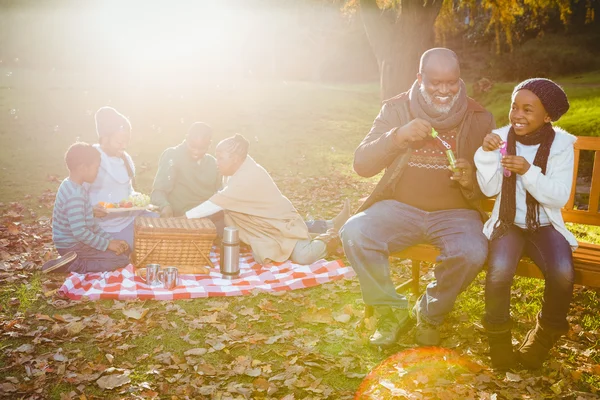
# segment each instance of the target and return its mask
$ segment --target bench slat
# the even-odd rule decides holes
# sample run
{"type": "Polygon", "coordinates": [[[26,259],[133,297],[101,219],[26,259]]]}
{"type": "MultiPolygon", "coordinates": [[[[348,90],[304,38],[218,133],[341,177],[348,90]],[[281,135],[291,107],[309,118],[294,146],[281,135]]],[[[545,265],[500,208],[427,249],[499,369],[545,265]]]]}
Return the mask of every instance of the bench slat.
{"type": "Polygon", "coordinates": [[[590,150],[595,151],[600,150],[600,142],[599,138],[595,137],[591,137],[579,136],[578,135],[577,140],[574,144],[575,151],[576,150],[590,150]]]}
{"type": "Polygon", "coordinates": [[[564,208],[567,210],[573,210],[576,192],[577,181],[579,161],[580,157],[580,150],[577,148],[575,148],[574,153],[574,165],[572,186],[570,196],[568,201],[564,208]]]}
{"type": "MultiPolygon", "coordinates": [[[[600,195],[600,181],[597,179],[592,179],[590,193],[588,209],[590,215],[594,214],[597,215],[598,211],[598,207],[600,195]]],[[[595,151],[594,156],[594,160],[592,173],[592,177],[593,177],[600,172],[600,151],[595,151]]]]}
{"type": "MultiPolygon", "coordinates": [[[[600,287],[600,246],[593,244],[581,242],[580,247],[573,253],[575,270],[575,283],[578,284],[593,287],[600,287]]],[[[415,264],[414,260],[432,263],[435,263],[440,253],[438,249],[431,245],[424,244],[420,244],[406,249],[401,252],[392,254],[391,257],[413,260],[413,267],[411,283],[414,284],[415,274],[415,270],[418,271],[418,263],[415,264]]],[[[519,263],[517,270],[517,275],[526,277],[539,278],[543,278],[543,275],[539,269],[531,260],[524,258],[519,263]]],[[[406,282],[403,287],[407,286],[410,282],[406,282]]]]}

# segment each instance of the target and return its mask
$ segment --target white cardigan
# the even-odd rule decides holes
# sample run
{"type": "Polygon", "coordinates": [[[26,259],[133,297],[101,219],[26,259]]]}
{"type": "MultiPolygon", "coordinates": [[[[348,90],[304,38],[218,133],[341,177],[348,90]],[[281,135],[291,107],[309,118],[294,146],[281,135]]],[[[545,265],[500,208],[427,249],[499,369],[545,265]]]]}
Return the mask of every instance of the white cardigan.
{"type": "MultiPolygon", "coordinates": [[[[541,173],[541,168],[532,164],[527,172],[522,175],[517,175],[517,180],[521,180],[523,188],[537,200],[547,215],[550,222],[558,232],[562,234],[574,251],[578,245],[577,241],[573,234],[567,230],[561,213],[561,209],[569,199],[573,179],[574,161],[574,152],[573,145],[577,138],[558,127],[554,127],[556,135],[551,147],[545,174],[541,173]]],[[[489,239],[499,217],[503,172],[503,168],[500,162],[502,157],[499,150],[491,151],[484,151],[481,146],[476,152],[474,158],[477,169],[477,179],[482,192],[489,197],[497,195],[491,217],[484,225],[484,233],[489,239]]],[[[506,141],[510,125],[492,131],[506,141]]],[[[516,155],[520,155],[518,149],[516,155]]],[[[524,198],[524,192],[521,197],[524,198]]]]}

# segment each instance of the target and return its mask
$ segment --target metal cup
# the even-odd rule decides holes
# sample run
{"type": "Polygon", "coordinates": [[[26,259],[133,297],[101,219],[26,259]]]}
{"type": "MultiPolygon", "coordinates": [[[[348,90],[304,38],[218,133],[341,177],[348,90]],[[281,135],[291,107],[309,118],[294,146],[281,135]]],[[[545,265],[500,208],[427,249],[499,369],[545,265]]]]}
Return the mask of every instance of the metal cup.
{"type": "Polygon", "coordinates": [[[161,285],[161,281],[159,279],[160,268],[160,264],[147,264],[146,267],[146,278],[141,277],[148,285],[154,287],[159,286],[161,285]]]}
{"type": "Polygon", "coordinates": [[[160,281],[165,289],[169,290],[173,290],[177,286],[179,281],[178,274],[178,269],[173,266],[169,266],[160,271],[159,276],[160,281]]]}

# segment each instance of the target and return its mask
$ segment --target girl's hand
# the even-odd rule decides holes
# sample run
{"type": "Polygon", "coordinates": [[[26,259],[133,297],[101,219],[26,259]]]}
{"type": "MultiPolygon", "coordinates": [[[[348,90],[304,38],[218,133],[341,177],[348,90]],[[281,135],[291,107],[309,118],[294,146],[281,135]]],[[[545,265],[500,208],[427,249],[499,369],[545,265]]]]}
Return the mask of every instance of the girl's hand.
{"type": "Polygon", "coordinates": [[[494,133],[489,133],[484,139],[482,146],[483,150],[486,151],[492,151],[497,150],[502,146],[503,142],[500,136],[494,133]]]}
{"type": "Polygon", "coordinates": [[[501,162],[502,166],[508,170],[516,173],[520,175],[524,174],[529,170],[530,166],[529,162],[524,158],[520,156],[507,155],[502,158],[501,162]]]}
{"type": "Polygon", "coordinates": [[[102,218],[108,215],[106,208],[98,205],[93,207],[93,214],[95,218],[102,218]]]}

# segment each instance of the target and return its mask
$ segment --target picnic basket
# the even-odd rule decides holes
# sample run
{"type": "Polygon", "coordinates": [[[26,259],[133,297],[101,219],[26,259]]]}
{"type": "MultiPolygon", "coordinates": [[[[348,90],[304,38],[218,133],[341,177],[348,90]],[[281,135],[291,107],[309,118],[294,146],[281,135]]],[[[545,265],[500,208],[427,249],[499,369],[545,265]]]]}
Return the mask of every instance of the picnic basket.
{"type": "Polygon", "coordinates": [[[138,267],[142,267],[147,264],[154,263],[164,266],[177,266],[179,273],[190,274],[208,273],[206,266],[213,266],[209,257],[210,251],[216,236],[216,227],[209,218],[198,219],[137,217],[135,221],[134,236],[135,262],[138,267]]]}

